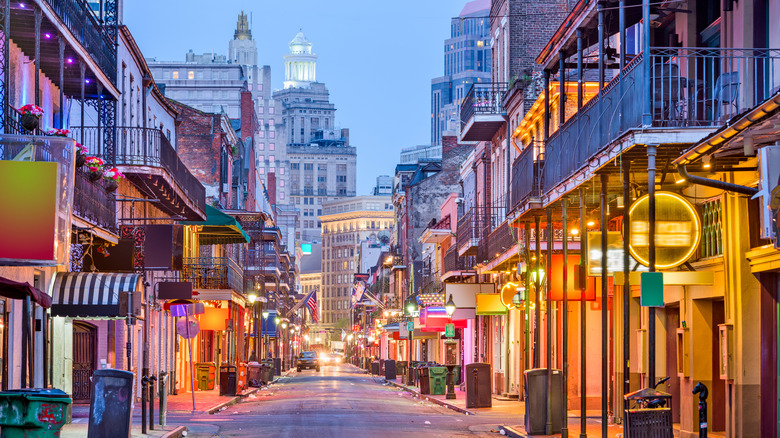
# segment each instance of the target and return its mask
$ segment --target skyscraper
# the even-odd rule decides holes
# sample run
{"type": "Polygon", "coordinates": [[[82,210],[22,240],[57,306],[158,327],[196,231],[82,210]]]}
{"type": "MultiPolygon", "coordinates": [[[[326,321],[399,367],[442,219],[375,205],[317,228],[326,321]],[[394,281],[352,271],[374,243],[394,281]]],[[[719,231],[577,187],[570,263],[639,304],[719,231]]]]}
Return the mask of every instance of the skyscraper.
{"type": "Polygon", "coordinates": [[[312,43],[308,41],[303,33],[299,32],[289,44],[290,53],[285,56],[285,71],[284,88],[273,93],[273,98],[282,112],[282,123],[287,142],[286,151],[289,162],[289,190],[291,202],[299,211],[298,227],[295,238],[300,242],[321,241],[321,226],[318,216],[322,214],[322,204],[328,201],[356,195],[356,148],[349,144],[349,130],[335,127],[335,105],[330,103],[328,90],[324,83],[316,82],[316,65],[317,57],[312,50],[312,43]]]}
{"type": "Polygon", "coordinates": [[[443,132],[458,132],[460,127],[459,115],[461,102],[474,82],[490,82],[491,56],[489,39],[490,23],[489,17],[491,5],[491,0],[473,0],[466,4],[458,17],[451,19],[451,37],[444,42],[444,76],[434,78],[431,82],[431,144],[440,146],[443,132]]]}

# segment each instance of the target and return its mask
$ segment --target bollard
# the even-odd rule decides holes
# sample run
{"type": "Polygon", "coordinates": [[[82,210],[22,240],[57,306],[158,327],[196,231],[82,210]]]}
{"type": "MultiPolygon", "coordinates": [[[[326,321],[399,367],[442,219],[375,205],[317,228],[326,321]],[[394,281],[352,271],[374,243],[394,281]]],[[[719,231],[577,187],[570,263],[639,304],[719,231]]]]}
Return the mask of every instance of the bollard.
{"type": "Polygon", "coordinates": [[[708,425],[707,420],[707,404],[708,390],[706,386],[699,381],[692,391],[693,394],[699,394],[699,402],[698,406],[699,414],[699,438],[707,438],[708,425]]]}
{"type": "Polygon", "coordinates": [[[168,372],[159,372],[160,379],[159,392],[159,426],[166,426],[167,422],[167,390],[168,372]]]}
{"type": "Polygon", "coordinates": [[[154,408],[155,390],[157,378],[153,373],[149,378],[149,388],[148,392],[149,396],[149,429],[154,431],[154,408]]]}
{"type": "Polygon", "coordinates": [[[141,415],[142,425],[141,423],[142,429],[142,434],[147,434],[146,416],[147,404],[146,406],[147,394],[147,386],[149,382],[149,376],[144,375],[141,380],[142,387],[141,390],[142,394],[141,403],[142,412],[141,415]]]}

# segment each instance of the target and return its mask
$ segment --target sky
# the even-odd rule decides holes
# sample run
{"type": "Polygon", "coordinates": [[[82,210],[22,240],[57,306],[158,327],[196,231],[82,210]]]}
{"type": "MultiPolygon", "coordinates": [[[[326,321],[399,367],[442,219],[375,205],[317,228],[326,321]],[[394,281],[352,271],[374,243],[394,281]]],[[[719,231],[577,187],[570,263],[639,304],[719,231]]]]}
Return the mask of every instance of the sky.
{"type": "Polygon", "coordinates": [[[317,79],[328,87],[331,101],[336,107],[336,127],[350,128],[350,143],[357,148],[357,195],[370,194],[378,175],[393,175],[402,148],[430,143],[430,84],[432,78],[443,75],[443,41],[450,36],[450,18],[458,16],[467,0],[220,0],[132,0],[124,2],[124,19],[145,57],[168,61],[183,61],[187,51],[227,54],[228,41],[232,39],[238,14],[243,10],[251,17],[252,37],[258,42],[259,64],[271,66],[273,89],[282,88],[284,70],[283,55],[290,52],[288,45],[300,28],[313,45],[313,52],[318,55],[317,79]]]}

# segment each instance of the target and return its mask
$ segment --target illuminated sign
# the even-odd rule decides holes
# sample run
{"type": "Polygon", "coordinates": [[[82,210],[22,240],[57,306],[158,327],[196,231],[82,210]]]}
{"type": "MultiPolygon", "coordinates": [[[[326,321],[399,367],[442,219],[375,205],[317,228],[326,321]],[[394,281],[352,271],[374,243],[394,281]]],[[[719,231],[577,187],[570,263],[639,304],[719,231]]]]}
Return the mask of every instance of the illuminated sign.
{"type": "MultiPolygon", "coordinates": [[[[658,192],[655,194],[656,206],[655,240],[656,268],[665,269],[676,267],[686,262],[698,247],[700,241],[701,223],[697,212],[689,202],[679,195],[669,192],[658,192]]],[[[649,223],[648,219],[649,201],[649,195],[644,195],[633,204],[629,212],[631,230],[629,248],[632,256],[645,266],[649,266],[649,223]]]]}
{"type": "Polygon", "coordinates": [[[302,243],[301,246],[301,253],[304,255],[310,255],[312,252],[312,244],[308,243],[302,243]]]}
{"type": "Polygon", "coordinates": [[[524,287],[517,283],[512,282],[508,282],[502,287],[500,294],[500,299],[503,305],[508,309],[512,309],[516,307],[513,301],[514,296],[519,292],[523,301],[525,298],[525,292],[524,287]]]}
{"type": "MultiPolygon", "coordinates": [[[[624,272],[624,267],[623,260],[624,254],[622,232],[611,232],[607,231],[607,274],[611,275],[616,272],[624,272]]],[[[600,277],[602,273],[601,263],[602,259],[601,232],[588,232],[588,276],[600,277]]],[[[638,262],[631,256],[629,260],[630,267],[629,271],[646,271],[646,267],[641,267],[637,268],[638,262]]]]}

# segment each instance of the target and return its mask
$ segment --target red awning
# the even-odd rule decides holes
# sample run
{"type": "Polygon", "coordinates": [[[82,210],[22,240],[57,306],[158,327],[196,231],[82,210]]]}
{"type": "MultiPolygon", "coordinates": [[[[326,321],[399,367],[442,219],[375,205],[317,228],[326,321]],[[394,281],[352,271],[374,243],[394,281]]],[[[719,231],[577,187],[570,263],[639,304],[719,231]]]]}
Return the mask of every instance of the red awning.
{"type": "Polygon", "coordinates": [[[28,296],[36,303],[45,308],[50,308],[52,303],[52,297],[38,289],[33,287],[28,283],[21,283],[13,281],[3,277],[0,277],[0,296],[2,296],[13,299],[23,299],[28,296]]]}
{"type": "Polygon", "coordinates": [[[467,327],[467,320],[453,320],[451,321],[447,318],[432,318],[428,317],[425,325],[421,327],[421,330],[425,332],[444,332],[447,324],[451,322],[454,324],[455,328],[459,328],[461,329],[467,327]]]}

